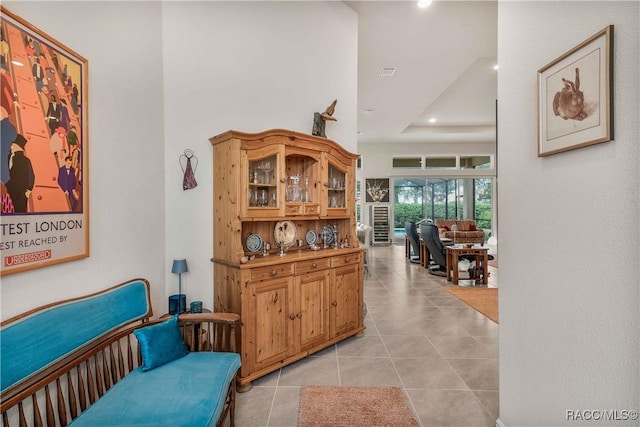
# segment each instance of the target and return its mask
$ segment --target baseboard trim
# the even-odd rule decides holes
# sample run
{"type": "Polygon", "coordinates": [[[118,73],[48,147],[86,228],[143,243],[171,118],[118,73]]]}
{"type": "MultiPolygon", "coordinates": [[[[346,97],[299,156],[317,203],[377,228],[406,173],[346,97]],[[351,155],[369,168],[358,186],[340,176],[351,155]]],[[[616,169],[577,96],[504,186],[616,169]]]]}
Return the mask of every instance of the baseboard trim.
{"type": "Polygon", "coordinates": [[[500,419],[499,417],[496,421],[496,427],[507,427],[500,419]]]}

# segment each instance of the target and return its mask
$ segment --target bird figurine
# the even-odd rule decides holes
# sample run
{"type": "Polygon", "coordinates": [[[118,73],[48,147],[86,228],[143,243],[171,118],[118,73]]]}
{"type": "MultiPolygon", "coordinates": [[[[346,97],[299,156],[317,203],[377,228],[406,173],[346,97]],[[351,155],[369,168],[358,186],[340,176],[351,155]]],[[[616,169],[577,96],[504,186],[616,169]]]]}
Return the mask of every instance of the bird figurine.
{"type": "Polygon", "coordinates": [[[324,137],[326,138],[325,128],[327,120],[336,121],[338,120],[333,116],[337,102],[336,98],[322,113],[314,112],[314,119],[312,131],[312,135],[324,137]]]}
{"type": "Polygon", "coordinates": [[[335,110],[335,107],[337,103],[337,99],[335,99],[325,110],[321,115],[322,119],[326,121],[327,120],[337,121],[337,119],[333,117],[333,114],[335,110]]]}

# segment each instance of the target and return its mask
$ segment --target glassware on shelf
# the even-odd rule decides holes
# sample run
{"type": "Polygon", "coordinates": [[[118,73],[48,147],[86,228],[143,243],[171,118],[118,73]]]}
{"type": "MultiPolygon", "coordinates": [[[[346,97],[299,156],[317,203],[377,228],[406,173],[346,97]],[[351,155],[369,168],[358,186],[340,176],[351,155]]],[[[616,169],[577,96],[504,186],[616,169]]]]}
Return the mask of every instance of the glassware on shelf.
{"type": "Polygon", "coordinates": [[[308,175],[304,177],[303,196],[303,202],[311,202],[312,200],[309,184],[310,180],[308,175]]]}
{"type": "Polygon", "coordinates": [[[250,172],[249,178],[251,183],[256,184],[263,184],[267,185],[271,184],[272,179],[272,175],[271,160],[263,160],[261,161],[252,163],[252,168],[250,172]]]}
{"type": "Polygon", "coordinates": [[[294,202],[302,202],[302,188],[300,184],[300,175],[294,175],[289,178],[289,183],[287,187],[287,201],[294,202]]]}

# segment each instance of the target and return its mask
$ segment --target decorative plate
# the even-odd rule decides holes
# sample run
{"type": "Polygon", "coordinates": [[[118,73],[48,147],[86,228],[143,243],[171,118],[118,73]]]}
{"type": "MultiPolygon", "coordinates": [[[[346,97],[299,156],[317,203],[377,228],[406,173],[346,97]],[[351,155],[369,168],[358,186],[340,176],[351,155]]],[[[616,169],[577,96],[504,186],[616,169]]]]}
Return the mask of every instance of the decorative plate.
{"type": "Polygon", "coordinates": [[[290,221],[281,221],[276,224],[274,230],[274,237],[276,242],[279,246],[283,246],[287,247],[291,246],[296,242],[297,234],[297,230],[295,224],[290,221]]]}
{"type": "Polygon", "coordinates": [[[306,241],[308,245],[315,245],[318,240],[318,234],[316,230],[311,229],[309,230],[308,230],[305,236],[306,241]]]}
{"type": "Polygon", "coordinates": [[[322,236],[327,236],[326,239],[326,243],[330,243],[329,244],[333,242],[335,237],[335,233],[333,227],[329,225],[325,225],[322,229],[322,236]]]}
{"type": "Polygon", "coordinates": [[[254,233],[250,234],[249,234],[247,238],[245,243],[248,250],[252,252],[255,252],[261,249],[263,242],[262,238],[259,234],[254,233]]]}

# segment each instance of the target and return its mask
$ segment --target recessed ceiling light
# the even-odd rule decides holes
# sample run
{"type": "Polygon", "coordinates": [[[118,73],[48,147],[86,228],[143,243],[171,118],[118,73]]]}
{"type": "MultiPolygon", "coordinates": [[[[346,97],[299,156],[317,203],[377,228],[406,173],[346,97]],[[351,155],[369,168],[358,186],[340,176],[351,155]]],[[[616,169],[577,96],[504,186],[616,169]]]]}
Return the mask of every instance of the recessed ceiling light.
{"type": "Polygon", "coordinates": [[[418,3],[418,7],[423,8],[423,9],[428,7],[431,5],[432,1],[433,0],[418,0],[417,5],[418,3]]]}
{"type": "Polygon", "coordinates": [[[429,123],[436,123],[436,121],[437,121],[435,117],[431,117],[430,119],[429,117],[429,123]]]}
{"type": "Polygon", "coordinates": [[[373,114],[375,110],[371,109],[364,109],[364,114],[367,115],[371,115],[373,114]]]}
{"type": "Polygon", "coordinates": [[[499,65],[497,64],[495,64],[493,68],[494,70],[498,70],[499,69],[499,65]]]}
{"type": "Polygon", "coordinates": [[[379,74],[382,77],[389,77],[393,76],[396,70],[396,67],[383,67],[379,74]]]}

